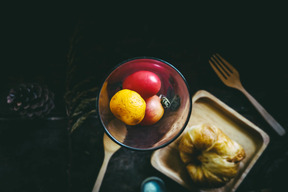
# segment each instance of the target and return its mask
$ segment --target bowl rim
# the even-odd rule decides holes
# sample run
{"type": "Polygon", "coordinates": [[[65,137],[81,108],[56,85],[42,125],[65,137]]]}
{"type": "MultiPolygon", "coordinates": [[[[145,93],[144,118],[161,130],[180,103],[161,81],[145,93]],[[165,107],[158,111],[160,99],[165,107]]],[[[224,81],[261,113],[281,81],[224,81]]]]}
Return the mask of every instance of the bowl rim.
{"type": "Polygon", "coordinates": [[[98,119],[106,134],[110,137],[110,139],[119,145],[125,148],[136,151],[153,151],[164,147],[168,145],[177,139],[182,133],[186,127],[189,121],[191,115],[192,109],[192,101],[189,84],[181,72],[174,66],[165,60],[154,57],[148,56],[137,56],[139,57],[135,57],[127,59],[121,62],[114,66],[104,78],[104,80],[102,80],[101,86],[97,95],[96,102],[96,108],[98,115],[98,119]],[[158,146],[149,148],[139,148],[126,145],[122,143],[112,136],[105,126],[104,127],[104,123],[100,117],[99,104],[99,97],[104,84],[110,74],[120,66],[126,63],[138,59],[147,59],[156,60],[162,62],[166,64],[177,72],[183,80],[186,85],[187,91],[188,89],[189,109],[187,119],[183,126],[180,130],[173,138],[166,142],[158,146]]]}

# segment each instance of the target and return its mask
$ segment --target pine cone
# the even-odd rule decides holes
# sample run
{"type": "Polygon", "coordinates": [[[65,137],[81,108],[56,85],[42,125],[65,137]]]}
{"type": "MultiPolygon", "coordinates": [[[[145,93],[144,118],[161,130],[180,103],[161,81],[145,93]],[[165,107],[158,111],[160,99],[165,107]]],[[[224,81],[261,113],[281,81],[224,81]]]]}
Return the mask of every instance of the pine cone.
{"type": "Polygon", "coordinates": [[[34,83],[35,84],[21,84],[17,87],[10,89],[9,93],[7,97],[7,102],[9,105],[11,110],[17,112],[21,117],[26,118],[32,119],[37,118],[41,118],[49,114],[51,110],[55,107],[54,102],[54,93],[49,90],[48,88],[34,83]]]}

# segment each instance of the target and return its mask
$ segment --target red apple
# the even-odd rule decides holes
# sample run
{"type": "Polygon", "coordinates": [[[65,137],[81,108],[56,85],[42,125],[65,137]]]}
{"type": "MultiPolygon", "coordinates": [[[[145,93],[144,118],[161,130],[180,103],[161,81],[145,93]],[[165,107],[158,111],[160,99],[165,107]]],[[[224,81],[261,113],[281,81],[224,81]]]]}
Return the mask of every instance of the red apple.
{"type": "Polygon", "coordinates": [[[156,95],[150,97],[145,100],[146,104],[146,107],[144,119],[141,121],[140,125],[150,125],[154,124],[159,121],[162,117],[164,113],[164,109],[161,103],[161,102],[160,98],[156,95]]]}
{"type": "Polygon", "coordinates": [[[144,99],[152,96],[157,94],[159,91],[161,87],[161,81],[159,77],[154,73],[149,71],[143,71],[143,70],[134,73],[128,76],[124,81],[122,85],[123,89],[129,89],[135,91],[141,95],[144,99]]]}

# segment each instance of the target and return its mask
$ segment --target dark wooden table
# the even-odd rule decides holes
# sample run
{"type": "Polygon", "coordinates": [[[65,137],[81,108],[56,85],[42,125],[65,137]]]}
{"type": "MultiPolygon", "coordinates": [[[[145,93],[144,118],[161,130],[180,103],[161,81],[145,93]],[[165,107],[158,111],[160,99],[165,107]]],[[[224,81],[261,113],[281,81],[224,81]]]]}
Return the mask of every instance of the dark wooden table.
{"type": "MultiPolygon", "coordinates": [[[[46,85],[55,92],[56,107],[49,116],[62,117],[56,120],[43,119],[37,120],[14,120],[2,118],[0,122],[0,191],[6,192],[23,191],[35,192],[33,191],[91,192],[104,156],[102,140],[103,130],[95,114],[90,117],[70,135],[67,131],[76,120],[67,116],[64,96],[66,91],[78,82],[90,78],[90,82],[83,86],[87,88],[100,86],[104,77],[110,72],[115,65],[129,58],[140,56],[150,56],[160,58],[169,62],[179,69],[186,78],[191,90],[192,95],[202,89],[211,93],[265,131],[270,137],[270,142],[267,148],[240,186],[238,191],[260,191],[266,189],[277,192],[285,186],[286,176],[288,169],[288,136],[279,137],[258,113],[241,92],[225,86],[212,70],[208,63],[209,56],[213,53],[218,52],[237,68],[244,86],[283,126],[288,132],[288,120],[287,116],[288,100],[287,71],[285,67],[287,48],[280,45],[287,43],[287,39],[282,30],[275,32],[271,27],[276,30],[281,20],[265,23],[257,22],[258,26],[254,26],[254,21],[247,16],[243,18],[244,22],[232,23],[224,18],[218,27],[215,23],[208,27],[195,24],[189,27],[185,24],[190,18],[178,16],[176,20],[170,20],[147,22],[136,22],[125,18],[107,17],[104,21],[100,15],[76,17],[72,12],[63,16],[59,14],[49,17],[44,14],[39,18],[32,16],[27,24],[22,24],[28,17],[12,19],[6,27],[14,33],[9,33],[9,39],[5,41],[6,53],[2,61],[7,67],[1,69],[1,103],[5,102],[5,91],[13,85],[23,82],[39,82],[46,85]],[[72,75],[68,71],[74,66],[78,69],[71,77],[73,80],[68,87],[66,79],[72,75]],[[27,31],[17,32],[23,25],[27,31]],[[11,27],[12,21],[17,23],[11,27]],[[217,29],[212,33],[211,28],[217,29]]],[[[187,190],[153,168],[150,163],[151,152],[139,152],[121,148],[111,159],[100,191],[140,192],[140,184],[146,177],[155,176],[163,179],[169,192],[187,190]]],[[[207,21],[213,22],[212,17],[207,21]]]]}

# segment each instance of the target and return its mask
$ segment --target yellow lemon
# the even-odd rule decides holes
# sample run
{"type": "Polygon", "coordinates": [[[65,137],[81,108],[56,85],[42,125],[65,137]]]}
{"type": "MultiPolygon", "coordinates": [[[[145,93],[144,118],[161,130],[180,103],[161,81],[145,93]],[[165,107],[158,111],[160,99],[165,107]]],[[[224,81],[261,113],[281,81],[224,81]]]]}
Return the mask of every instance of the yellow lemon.
{"type": "Polygon", "coordinates": [[[124,122],[125,124],[130,125],[135,125],[141,122],[143,119],[145,115],[146,105],[145,101],[137,92],[127,89],[123,89],[119,91],[111,98],[110,103],[110,109],[114,116],[124,122]]]}

